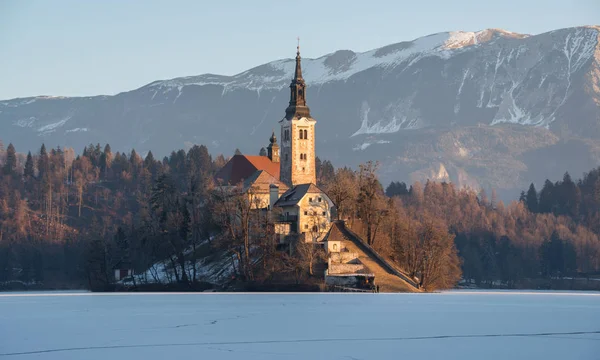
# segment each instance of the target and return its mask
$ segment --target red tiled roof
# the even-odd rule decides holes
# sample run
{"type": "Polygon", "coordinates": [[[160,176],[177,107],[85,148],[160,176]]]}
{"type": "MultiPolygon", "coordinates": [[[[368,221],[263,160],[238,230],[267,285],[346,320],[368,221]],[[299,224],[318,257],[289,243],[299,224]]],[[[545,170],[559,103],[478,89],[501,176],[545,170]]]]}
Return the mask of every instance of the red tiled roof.
{"type": "Polygon", "coordinates": [[[271,161],[268,157],[264,156],[252,156],[244,155],[248,161],[249,161],[255,166],[256,170],[263,170],[267,172],[278,180],[280,179],[280,163],[275,163],[271,161]]]}
{"type": "Polygon", "coordinates": [[[234,155],[222,169],[217,173],[216,177],[217,181],[224,183],[222,184],[236,185],[252,176],[256,171],[261,170],[265,171],[274,177],[279,181],[280,171],[280,164],[272,162],[268,157],[264,156],[234,155]]]}

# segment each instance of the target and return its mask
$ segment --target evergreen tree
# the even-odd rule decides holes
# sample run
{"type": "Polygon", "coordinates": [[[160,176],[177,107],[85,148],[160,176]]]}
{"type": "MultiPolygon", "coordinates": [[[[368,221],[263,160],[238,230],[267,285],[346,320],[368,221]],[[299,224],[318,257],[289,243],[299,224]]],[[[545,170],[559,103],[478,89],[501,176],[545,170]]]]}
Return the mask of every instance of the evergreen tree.
{"type": "Polygon", "coordinates": [[[523,204],[527,205],[527,200],[525,191],[521,191],[519,198],[519,202],[523,203],[523,204]]]}
{"type": "Polygon", "coordinates": [[[322,186],[326,182],[329,180],[333,179],[335,175],[335,170],[332,164],[329,160],[325,160],[321,162],[319,158],[318,167],[316,168],[317,172],[317,185],[322,186]]]}
{"type": "Polygon", "coordinates": [[[544,242],[540,248],[540,257],[542,274],[550,277],[557,276],[564,276],[576,270],[576,254],[573,244],[561,239],[556,231],[554,231],[549,240],[544,241],[544,242]]]}
{"type": "Polygon", "coordinates": [[[153,170],[155,167],[155,160],[152,151],[149,151],[144,160],[144,167],[154,174],[153,170]]]}
{"type": "Polygon", "coordinates": [[[202,177],[206,177],[212,173],[212,159],[209,153],[207,148],[203,145],[199,146],[195,145],[187,152],[187,161],[189,166],[188,172],[192,172],[197,173],[198,176],[202,177]]]}
{"type": "Polygon", "coordinates": [[[403,182],[396,182],[392,181],[385,190],[386,196],[390,197],[403,195],[407,195],[409,192],[408,188],[407,190],[407,185],[403,182]]]}
{"type": "Polygon", "coordinates": [[[8,175],[13,175],[16,173],[17,163],[16,151],[12,143],[9,143],[9,144],[6,151],[6,156],[4,166],[4,173],[8,175]]]}
{"type": "Polygon", "coordinates": [[[567,215],[573,217],[578,215],[580,199],[579,198],[580,193],[576,185],[572,180],[568,172],[567,171],[564,175],[562,183],[559,184],[558,189],[557,199],[556,200],[558,204],[557,209],[557,213],[561,215],[567,215]]]}
{"type": "Polygon", "coordinates": [[[135,164],[139,159],[139,157],[135,149],[132,149],[129,160],[132,164],[135,164]]]}
{"type": "Polygon", "coordinates": [[[31,152],[28,152],[28,153],[24,169],[24,176],[26,179],[35,177],[34,176],[34,164],[31,152]]]}
{"type": "Polygon", "coordinates": [[[533,213],[537,213],[539,211],[538,204],[537,192],[533,183],[531,183],[526,196],[526,204],[529,211],[533,213]]]}
{"type": "Polygon", "coordinates": [[[38,162],[38,175],[39,179],[44,178],[49,169],[49,160],[45,145],[46,144],[42,144],[39,155],[38,162]]]}
{"type": "Polygon", "coordinates": [[[551,181],[547,179],[544,184],[543,188],[540,192],[538,206],[538,211],[541,213],[549,213],[553,211],[555,202],[554,197],[554,185],[551,181]]]}
{"type": "Polygon", "coordinates": [[[100,168],[102,175],[104,178],[108,177],[108,171],[110,168],[112,164],[113,158],[110,146],[109,144],[106,144],[104,150],[101,154],[99,164],[100,162],[100,168]]]}

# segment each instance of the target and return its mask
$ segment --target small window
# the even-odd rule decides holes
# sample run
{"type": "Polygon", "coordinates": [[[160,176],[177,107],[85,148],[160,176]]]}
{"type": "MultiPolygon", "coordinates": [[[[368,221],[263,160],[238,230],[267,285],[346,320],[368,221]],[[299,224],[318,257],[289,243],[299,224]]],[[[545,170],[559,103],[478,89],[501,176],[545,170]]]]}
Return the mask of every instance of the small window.
{"type": "Polygon", "coordinates": [[[308,215],[308,211],[304,211],[304,215],[308,215]]]}
{"type": "Polygon", "coordinates": [[[322,198],[320,196],[318,199],[318,202],[322,202],[322,198]]]}
{"type": "Polygon", "coordinates": [[[299,130],[299,138],[302,139],[303,139],[303,131],[301,130],[299,130]]]}
{"type": "Polygon", "coordinates": [[[319,226],[315,225],[312,227],[312,231],[314,232],[318,232],[318,227],[319,226]]]}
{"type": "Polygon", "coordinates": [[[302,131],[304,132],[304,139],[308,139],[307,134],[307,130],[302,131]]]}
{"type": "Polygon", "coordinates": [[[309,198],[309,202],[312,202],[314,200],[311,198],[309,198]]]}
{"type": "Polygon", "coordinates": [[[337,244],[334,243],[333,246],[333,250],[336,251],[337,251],[337,244]]]}
{"type": "Polygon", "coordinates": [[[308,229],[308,224],[305,224],[304,227],[306,229],[308,229]]]}
{"type": "Polygon", "coordinates": [[[324,210],[322,213],[323,216],[326,216],[326,212],[324,210]]]}

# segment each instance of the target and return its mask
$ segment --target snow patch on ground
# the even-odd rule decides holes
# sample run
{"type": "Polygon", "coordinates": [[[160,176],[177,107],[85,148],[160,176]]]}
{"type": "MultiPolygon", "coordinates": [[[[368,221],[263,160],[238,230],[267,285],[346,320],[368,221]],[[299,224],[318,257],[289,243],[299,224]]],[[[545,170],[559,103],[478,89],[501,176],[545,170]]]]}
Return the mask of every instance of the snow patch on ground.
{"type": "Polygon", "coordinates": [[[65,131],[65,133],[80,132],[87,132],[88,130],[88,128],[73,128],[75,129],[70,129],[65,131]]]}
{"type": "Polygon", "coordinates": [[[17,120],[18,121],[13,122],[13,125],[21,127],[25,127],[32,128],[35,123],[37,119],[36,117],[28,117],[30,118],[25,118],[17,120]]]}
{"type": "Polygon", "coordinates": [[[61,127],[69,121],[72,117],[70,115],[62,119],[57,122],[45,125],[37,129],[38,132],[43,133],[50,133],[56,131],[57,128],[61,127]]]}
{"type": "Polygon", "coordinates": [[[353,148],[354,151],[359,151],[364,150],[370,146],[374,144],[386,144],[391,143],[390,141],[382,140],[376,140],[378,141],[369,142],[365,142],[354,147],[353,148]]]}
{"type": "MultiPolygon", "coordinates": [[[[208,282],[214,284],[222,284],[230,279],[235,272],[238,262],[233,255],[222,252],[211,252],[207,255],[196,259],[196,262],[188,260],[185,266],[188,277],[192,280],[195,266],[196,274],[196,280],[208,282]]],[[[154,264],[144,272],[140,274],[134,275],[137,283],[160,283],[164,284],[176,282],[176,275],[173,266],[174,262],[178,272],[181,271],[179,264],[173,259],[168,258],[154,264]]],[[[188,256],[195,251],[201,251],[202,247],[211,247],[207,239],[194,247],[191,246],[184,251],[184,256],[188,256]]]]}
{"type": "Polygon", "coordinates": [[[412,120],[408,121],[408,116],[403,114],[410,113],[410,99],[406,99],[396,104],[390,104],[386,109],[388,113],[392,114],[390,119],[382,119],[375,121],[369,121],[369,115],[371,108],[365,101],[362,106],[361,127],[350,137],[367,134],[389,134],[397,132],[403,129],[418,129],[418,117],[414,115],[412,120]]]}

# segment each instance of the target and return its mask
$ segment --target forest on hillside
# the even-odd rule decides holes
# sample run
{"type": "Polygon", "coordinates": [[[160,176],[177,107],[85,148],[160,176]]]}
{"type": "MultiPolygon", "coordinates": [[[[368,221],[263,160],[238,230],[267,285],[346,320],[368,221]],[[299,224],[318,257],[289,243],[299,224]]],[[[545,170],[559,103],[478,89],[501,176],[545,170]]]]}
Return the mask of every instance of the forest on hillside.
{"type": "MultiPolygon", "coordinates": [[[[145,273],[159,262],[171,269],[169,282],[191,286],[208,280],[197,264],[208,257],[233,259],[232,279],[241,283],[264,284],[287,282],[306,284],[318,282],[315,268],[324,256],[312,247],[299,247],[293,255],[278,250],[274,240],[272,218],[253,210],[243,196],[223,196],[212,177],[228,160],[222,155],[212,157],[204,145],[176,151],[162,159],[155,159],[151,152],[142,157],[133,150],[128,154],[111,151],[110,146],[90,145],[77,155],[73,149],[47,149],[43,146],[33,153],[18,153],[11,144],[0,147],[0,284],[19,284],[41,288],[87,288],[110,283],[113,269],[126,262],[138,273],[145,273]]],[[[428,182],[409,185],[395,181],[384,188],[377,178],[378,164],[369,162],[356,169],[334,168],[330,162],[318,160],[318,183],[330,196],[336,205],[338,214],[374,248],[420,282],[427,290],[454,287],[460,279],[482,287],[541,287],[565,287],[555,280],[593,277],[600,272],[600,169],[592,170],[575,183],[567,173],[563,180],[553,184],[549,179],[538,193],[533,185],[510,205],[499,201],[492,190],[491,196],[466,189],[457,189],[453,184],[428,182]]],[[[579,288],[592,288],[599,284],[585,285],[570,283],[579,288]]]]}

